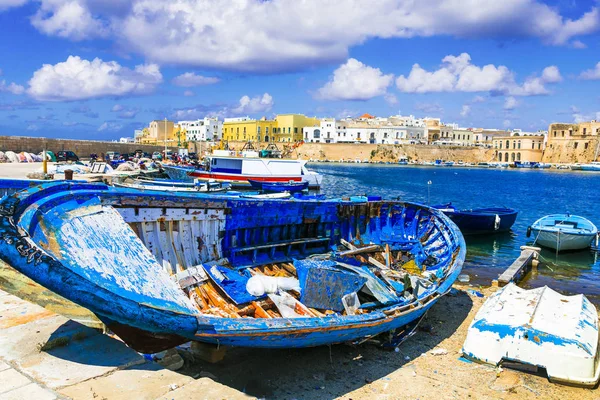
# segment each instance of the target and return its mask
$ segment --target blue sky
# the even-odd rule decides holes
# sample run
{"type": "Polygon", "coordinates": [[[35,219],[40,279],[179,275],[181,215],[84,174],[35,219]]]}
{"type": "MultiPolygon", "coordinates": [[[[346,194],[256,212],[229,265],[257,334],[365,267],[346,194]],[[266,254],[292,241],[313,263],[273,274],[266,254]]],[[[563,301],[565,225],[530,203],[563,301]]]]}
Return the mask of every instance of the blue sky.
{"type": "Polygon", "coordinates": [[[196,119],[207,115],[256,117],[295,112],[324,117],[356,116],[366,112],[380,116],[396,114],[437,117],[469,127],[547,129],[548,123],[600,119],[600,5],[597,1],[561,0],[546,2],[531,0],[425,0],[419,1],[367,0],[180,0],[176,2],[152,0],[0,0],[0,135],[12,135],[99,139],[116,139],[146,125],[151,119],[196,119]]]}

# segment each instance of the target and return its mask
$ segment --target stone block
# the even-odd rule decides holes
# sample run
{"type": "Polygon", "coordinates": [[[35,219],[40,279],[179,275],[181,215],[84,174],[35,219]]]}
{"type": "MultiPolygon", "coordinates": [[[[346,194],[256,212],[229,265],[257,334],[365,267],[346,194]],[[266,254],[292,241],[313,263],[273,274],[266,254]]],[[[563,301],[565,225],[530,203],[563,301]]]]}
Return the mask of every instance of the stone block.
{"type": "Polygon", "coordinates": [[[43,388],[35,383],[31,383],[21,387],[2,394],[0,394],[0,400],[53,400],[58,397],[52,392],[43,388]]]}
{"type": "Polygon", "coordinates": [[[31,381],[25,376],[14,369],[10,368],[0,372],[0,383],[1,381],[0,390],[0,394],[5,393],[18,388],[22,387],[31,383],[31,381]]]}

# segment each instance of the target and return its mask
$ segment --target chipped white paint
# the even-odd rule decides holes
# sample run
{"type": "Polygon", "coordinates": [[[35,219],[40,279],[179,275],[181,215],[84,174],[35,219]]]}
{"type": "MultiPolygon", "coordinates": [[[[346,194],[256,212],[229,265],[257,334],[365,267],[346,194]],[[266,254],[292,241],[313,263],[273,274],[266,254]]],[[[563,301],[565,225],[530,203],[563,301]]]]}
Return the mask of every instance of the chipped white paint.
{"type": "Polygon", "coordinates": [[[547,287],[529,290],[522,289],[511,283],[492,295],[484,304],[477,314],[469,329],[463,348],[463,353],[469,358],[496,365],[503,360],[509,360],[546,368],[550,380],[593,387],[598,381],[600,373],[600,366],[597,361],[598,351],[598,318],[596,309],[584,295],[564,296],[547,287]]]}
{"type": "Polygon", "coordinates": [[[49,221],[52,233],[60,250],[55,256],[74,271],[87,279],[116,294],[134,298],[135,301],[143,302],[153,299],[160,300],[160,305],[172,303],[191,311],[196,309],[169,276],[163,272],[153,256],[114,208],[105,205],[100,211],[97,206],[92,206],[87,212],[79,208],[77,213],[61,219],[59,226],[51,226],[52,222],[56,224],[57,220],[49,221]],[[139,298],[134,295],[145,296],[139,298]]]}

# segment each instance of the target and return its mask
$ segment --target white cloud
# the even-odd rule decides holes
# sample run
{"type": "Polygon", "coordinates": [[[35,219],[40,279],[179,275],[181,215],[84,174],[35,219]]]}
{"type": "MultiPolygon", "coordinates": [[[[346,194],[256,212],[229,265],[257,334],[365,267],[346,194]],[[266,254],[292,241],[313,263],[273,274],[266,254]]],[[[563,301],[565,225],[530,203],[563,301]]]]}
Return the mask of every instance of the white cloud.
{"type": "Polygon", "coordinates": [[[193,91],[189,90],[185,90],[183,94],[183,95],[187,97],[191,97],[195,95],[195,93],[193,91]]]}
{"type": "Polygon", "coordinates": [[[68,38],[76,41],[98,37],[105,37],[109,35],[109,29],[106,22],[94,17],[83,0],[42,0],[41,5],[36,14],[31,17],[31,22],[33,26],[46,35],[68,38]]]}
{"type": "Polygon", "coordinates": [[[482,103],[486,101],[486,98],[482,96],[478,95],[474,97],[471,102],[474,104],[478,103],[482,103]]]}
{"type": "Polygon", "coordinates": [[[97,130],[98,131],[100,132],[105,131],[118,131],[122,129],[123,125],[113,122],[105,122],[99,126],[97,130]]]}
{"type": "Polygon", "coordinates": [[[587,48],[587,45],[581,41],[579,40],[574,40],[571,44],[572,47],[578,49],[583,49],[587,48]]]}
{"type": "Polygon", "coordinates": [[[368,66],[351,57],[346,63],[338,67],[334,72],[331,80],[318,90],[316,96],[317,98],[329,100],[366,100],[378,96],[385,95],[388,87],[392,84],[393,74],[385,75],[379,69],[368,66]]]}
{"type": "Polygon", "coordinates": [[[542,79],[545,83],[556,83],[561,82],[563,78],[562,77],[558,68],[559,67],[553,66],[547,66],[542,72],[541,80],[542,79]]]}
{"type": "Polygon", "coordinates": [[[0,0],[0,12],[12,8],[19,7],[25,4],[29,0],[0,0]]]}
{"type": "Polygon", "coordinates": [[[460,114],[462,118],[469,116],[471,111],[471,107],[468,105],[463,105],[460,114]]]}
{"type": "Polygon", "coordinates": [[[233,112],[237,114],[250,114],[270,111],[272,108],[274,103],[271,95],[265,92],[262,96],[258,96],[251,98],[246,95],[239,99],[239,106],[233,109],[233,112]]]}
{"type": "Polygon", "coordinates": [[[29,131],[38,131],[40,129],[38,125],[34,124],[29,124],[26,129],[29,131]]]}
{"type": "Polygon", "coordinates": [[[398,100],[396,96],[392,94],[388,93],[387,92],[384,96],[384,99],[388,105],[392,106],[398,104],[398,100]]]}
{"type": "Polygon", "coordinates": [[[206,85],[215,84],[221,81],[216,77],[206,77],[201,75],[197,75],[192,72],[187,72],[176,77],[172,81],[172,83],[178,86],[185,87],[190,87],[206,85]]]}
{"type": "Polygon", "coordinates": [[[122,66],[115,61],[105,62],[98,58],[89,61],[76,56],[69,56],[66,61],[54,65],[46,64],[35,72],[29,83],[28,93],[36,99],[50,101],[62,101],[77,100],[110,96],[122,96],[148,94],[163,80],[158,66],[154,64],[137,65],[133,70],[122,66]]]}
{"type": "Polygon", "coordinates": [[[511,125],[511,121],[507,119],[506,118],[503,122],[503,127],[505,128],[509,128],[511,125]]]}
{"type": "Polygon", "coordinates": [[[0,80],[0,92],[6,92],[11,93],[17,95],[23,94],[25,90],[25,88],[24,87],[13,82],[6,84],[8,83],[4,80],[0,80]]]}
{"type": "MultiPolygon", "coordinates": [[[[364,0],[278,0],[274,1],[252,0],[230,0],[225,8],[220,0],[181,0],[174,2],[155,0],[140,0],[126,4],[120,0],[105,2],[94,0],[42,0],[40,8],[32,19],[33,25],[45,34],[79,40],[106,35],[124,49],[161,63],[262,72],[303,69],[310,65],[336,62],[348,58],[348,49],[373,38],[402,38],[444,36],[467,38],[537,38],[545,44],[578,46],[578,38],[599,31],[600,17],[597,6],[590,4],[586,13],[572,19],[564,18],[556,7],[546,5],[540,0],[480,1],[476,0],[374,1],[365,6],[364,0]]],[[[7,0],[20,3],[24,0],[7,0]]]]}
{"type": "Polygon", "coordinates": [[[497,66],[490,64],[481,67],[471,64],[471,56],[467,53],[463,53],[458,56],[449,55],[443,58],[440,68],[434,71],[427,71],[418,64],[414,64],[408,76],[400,75],[396,80],[396,86],[401,92],[416,93],[447,92],[491,92],[510,95],[525,96],[548,94],[550,92],[545,88],[544,83],[555,83],[561,80],[560,72],[556,66],[551,66],[544,69],[542,77],[531,76],[522,85],[518,85],[515,80],[514,73],[505,66],[497,66]]]}
{"type": "Polygon", "coordinates": [[[510,96],[505,99],[504,106],[503,105],[504,110],[511,110],[515,109],[518,104],[517,99],[516,101],[515,97],[510,96]]]}
{"type": "Polygon", "coordinates": [[[119,104],[116,104],[111,108],[111,112],[118,112],[122,111],[125,107],[123,105],[119,104]]]}
{"type": "Polygon", "coordinates": [[[580,75],[581,80],[582,79],[589,80],[596,80],[600,79],[600,62],[598,62],[594,68],[583,71],[580,75]]]}

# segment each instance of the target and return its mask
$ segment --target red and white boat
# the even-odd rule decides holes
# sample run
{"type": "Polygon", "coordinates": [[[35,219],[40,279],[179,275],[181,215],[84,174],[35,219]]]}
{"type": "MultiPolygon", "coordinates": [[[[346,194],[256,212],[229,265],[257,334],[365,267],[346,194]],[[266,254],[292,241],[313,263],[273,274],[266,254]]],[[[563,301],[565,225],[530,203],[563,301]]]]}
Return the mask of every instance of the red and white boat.
{"type": "Polygon", "coordinates": [[[308,182],[309,188],[316,189],[320,188],[322,181],[322,175],[307,169],[305,165],[307,161],[303,160],[250,157],[240,157],[211,155],[205,158],[205,169],[197,169],[164,165],[162,166],[171,179],[178,180],[184,180],[197,179],[201,181],[229,182],[233,187],[251,187],[249,180],[268,182],[308,182]]]}

